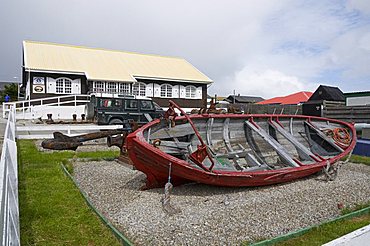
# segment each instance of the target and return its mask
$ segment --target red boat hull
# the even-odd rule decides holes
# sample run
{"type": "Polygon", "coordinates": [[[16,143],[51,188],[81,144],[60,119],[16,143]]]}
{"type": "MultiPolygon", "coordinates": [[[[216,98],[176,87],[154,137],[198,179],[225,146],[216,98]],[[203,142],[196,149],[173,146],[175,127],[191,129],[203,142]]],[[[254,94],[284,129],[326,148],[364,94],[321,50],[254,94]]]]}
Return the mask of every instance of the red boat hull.
{"type": "MultiPolygon", "coordinates": [[[[356,132],[352,124],[332,119],[327,119],[315,117],[302,116],[282,115],[280,116],[272,115],[211,115],[215,118],[243,118],[247,119],[251,117],[260,118],[278,117],[279,118],[303,118],[308,120],[317,119],[338,123],[346,127],[350,130],[352,137],[352,141],[343,152],[331,158],[309,165],[302,165],[302,166],[283,169],[248,172],[232,171],[223,171],[215,170],[211,172],[195,168],[187,162],[165,153],[147,142],[144,138],[143,131],[159,123],[158,119],[145,125],[129,135],[126,140],[128,154],[133,163],[136,168],[146,174],[147,177],[146,188],[150,188],[163,187],[168,180],[170,165],[171,163],[171,183],[177,185],[191,181],[212,185],[237,187],[246,186],[261,186],[287,182],[308,176],[318,172],[326,166],[328,161],[331,165],[349,154],[355,145],[356,132]]],[[[205,117],[209,117],[209,115],[193,115],[193,119],[205,117]]]]}

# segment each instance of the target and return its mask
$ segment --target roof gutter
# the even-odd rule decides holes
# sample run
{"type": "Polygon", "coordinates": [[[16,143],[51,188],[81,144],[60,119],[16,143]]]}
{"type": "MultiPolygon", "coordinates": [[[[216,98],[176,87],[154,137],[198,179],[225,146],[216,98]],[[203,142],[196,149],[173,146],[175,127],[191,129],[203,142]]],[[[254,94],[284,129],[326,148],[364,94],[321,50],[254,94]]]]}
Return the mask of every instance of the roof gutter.
{"type": "Polygon", "coordinates": [[[147,79],[154,80],[171,81],[182,82],[186,83],[193,82],[191,83],[206,84],[210,84],[214,82],[212,81],[207,81],[191,80],[176,79],[172,78],[160,78],[156,77],[142,76],[137,76],[133,75],[132,77],[135,79],[147,79]]]}
{"type": "Polygon", "coordinates": [[[64,71],[50,70],[37,69],[27,68],[25,65],[25,70],[29,72],[39,72],[46,73],[63,74],[68,74],[81,75],[85,75],[85,72],[68,71],[64,71]]]}

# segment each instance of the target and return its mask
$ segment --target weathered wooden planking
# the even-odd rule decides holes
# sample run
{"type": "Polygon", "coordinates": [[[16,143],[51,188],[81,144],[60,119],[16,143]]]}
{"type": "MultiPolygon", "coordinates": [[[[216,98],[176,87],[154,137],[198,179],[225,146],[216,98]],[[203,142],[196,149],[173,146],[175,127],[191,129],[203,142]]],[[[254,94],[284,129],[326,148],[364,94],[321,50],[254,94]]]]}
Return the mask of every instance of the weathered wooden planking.
{"type": "Polygon", "coordinates": [[[264,130],[262,128],[258,128],[253,124],[249,121],[247,121],[249,120],[245,121],[246,125],[261,136],[271,147],[275,149],[275,150],[279,155],[285,162],[287,164],[293,167],[300,167],[286,151],[284,147],[282,146],[264,130]]]}
{"type": "Polygon", "coordinates": [[[187,149],[188,147],[191,143],[189,142],[172,141],[164,141],[162,140],[159,145],[164,147],[168,147],[182,149],[187,149]]]}
{"type": "Polygon", "coordinates": [[[151,133],[150,138],[151,140],[156,139],[164,139],[178,137],[176,138],[186,136],[190,134],[194,134],[194,131],[189,123],[185,123],[187,124],[176,125],[175,127],[171,128],[164,128],[157,130],[159,131],[153,132],[151,133]]]}
{"type": "Polygon", "coordinates": [[[304,160],[313,160],[312,156],[314,156],[314,154],[305,146],[301,143],[292,135],[282,127],[276,122],[271,120],[270,125],[283,136],[290,142],[292,143],[297,150],[298,153],[300,157],[304,160]]]}
{"type": "Polygon", "coordinates": [[[316,132],[318,136],[328,143],[335,149],[341,152],[345,151],[344,150],[336,144],[334,140],[331,138],[327,137],[324,133],[320,131],[317,125],[311,122],[306,122],[304,123],[312,129],[312,130],[316,132]]]}

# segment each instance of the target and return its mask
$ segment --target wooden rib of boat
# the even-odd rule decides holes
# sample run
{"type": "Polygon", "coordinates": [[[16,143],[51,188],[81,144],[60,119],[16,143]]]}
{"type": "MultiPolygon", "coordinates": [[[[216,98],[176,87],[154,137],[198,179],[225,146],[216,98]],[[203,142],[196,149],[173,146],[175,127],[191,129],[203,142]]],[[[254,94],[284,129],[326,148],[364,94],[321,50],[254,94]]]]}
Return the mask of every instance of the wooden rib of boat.
{"type": "MultiPolygon", "coordinates": [[[[126,140],[128,155],[137,169],[145,173],[147,177],[146,188],[162,187],[168,180],[170,174],[172,184],[177,185],[190,181],[220,186],[259,186],[287,182],[313,174],[334,163],[349,154],[356,144],[356,133],[352,124],[332,119],[295,115],[257,115],[225,114],[221,115],[211,114],[185,116],[175,117],[172,126],[165,120],[155,120],[145,125],[129,135],[126,140]]],[[[171,102],[172,107],[178,107],[175,103],[171,102]]]]}

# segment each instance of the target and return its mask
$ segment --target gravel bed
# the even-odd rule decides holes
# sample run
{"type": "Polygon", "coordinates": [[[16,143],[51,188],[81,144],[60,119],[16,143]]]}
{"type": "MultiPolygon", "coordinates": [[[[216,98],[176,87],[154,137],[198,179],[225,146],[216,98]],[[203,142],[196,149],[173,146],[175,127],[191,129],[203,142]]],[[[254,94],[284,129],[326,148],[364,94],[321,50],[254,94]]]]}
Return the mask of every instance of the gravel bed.
{"type": "Polygon", "coordinates": [[[245,241],[253,241],[270,238],[309,226],[317,224],[340,215],[340,206],[350,207],[370,200],[370,167],[365,165],[348,163],[342,166],[335,181],[326,182],[322,175],[316,175],[293,182],[273,186],[252,188],[237,188],[217,187],[194,183],[175,187],[171,193],[171,205],[180,211],[176,214],[170,215],[164,212],[161,201],[165,189],[139,190],[145,182],[145,174],[113,161],[101,161],[99,162],[75,162],[74,175],[82,190],[86,192],[94,205],[136,245],[238,245],[245,241]]]}

